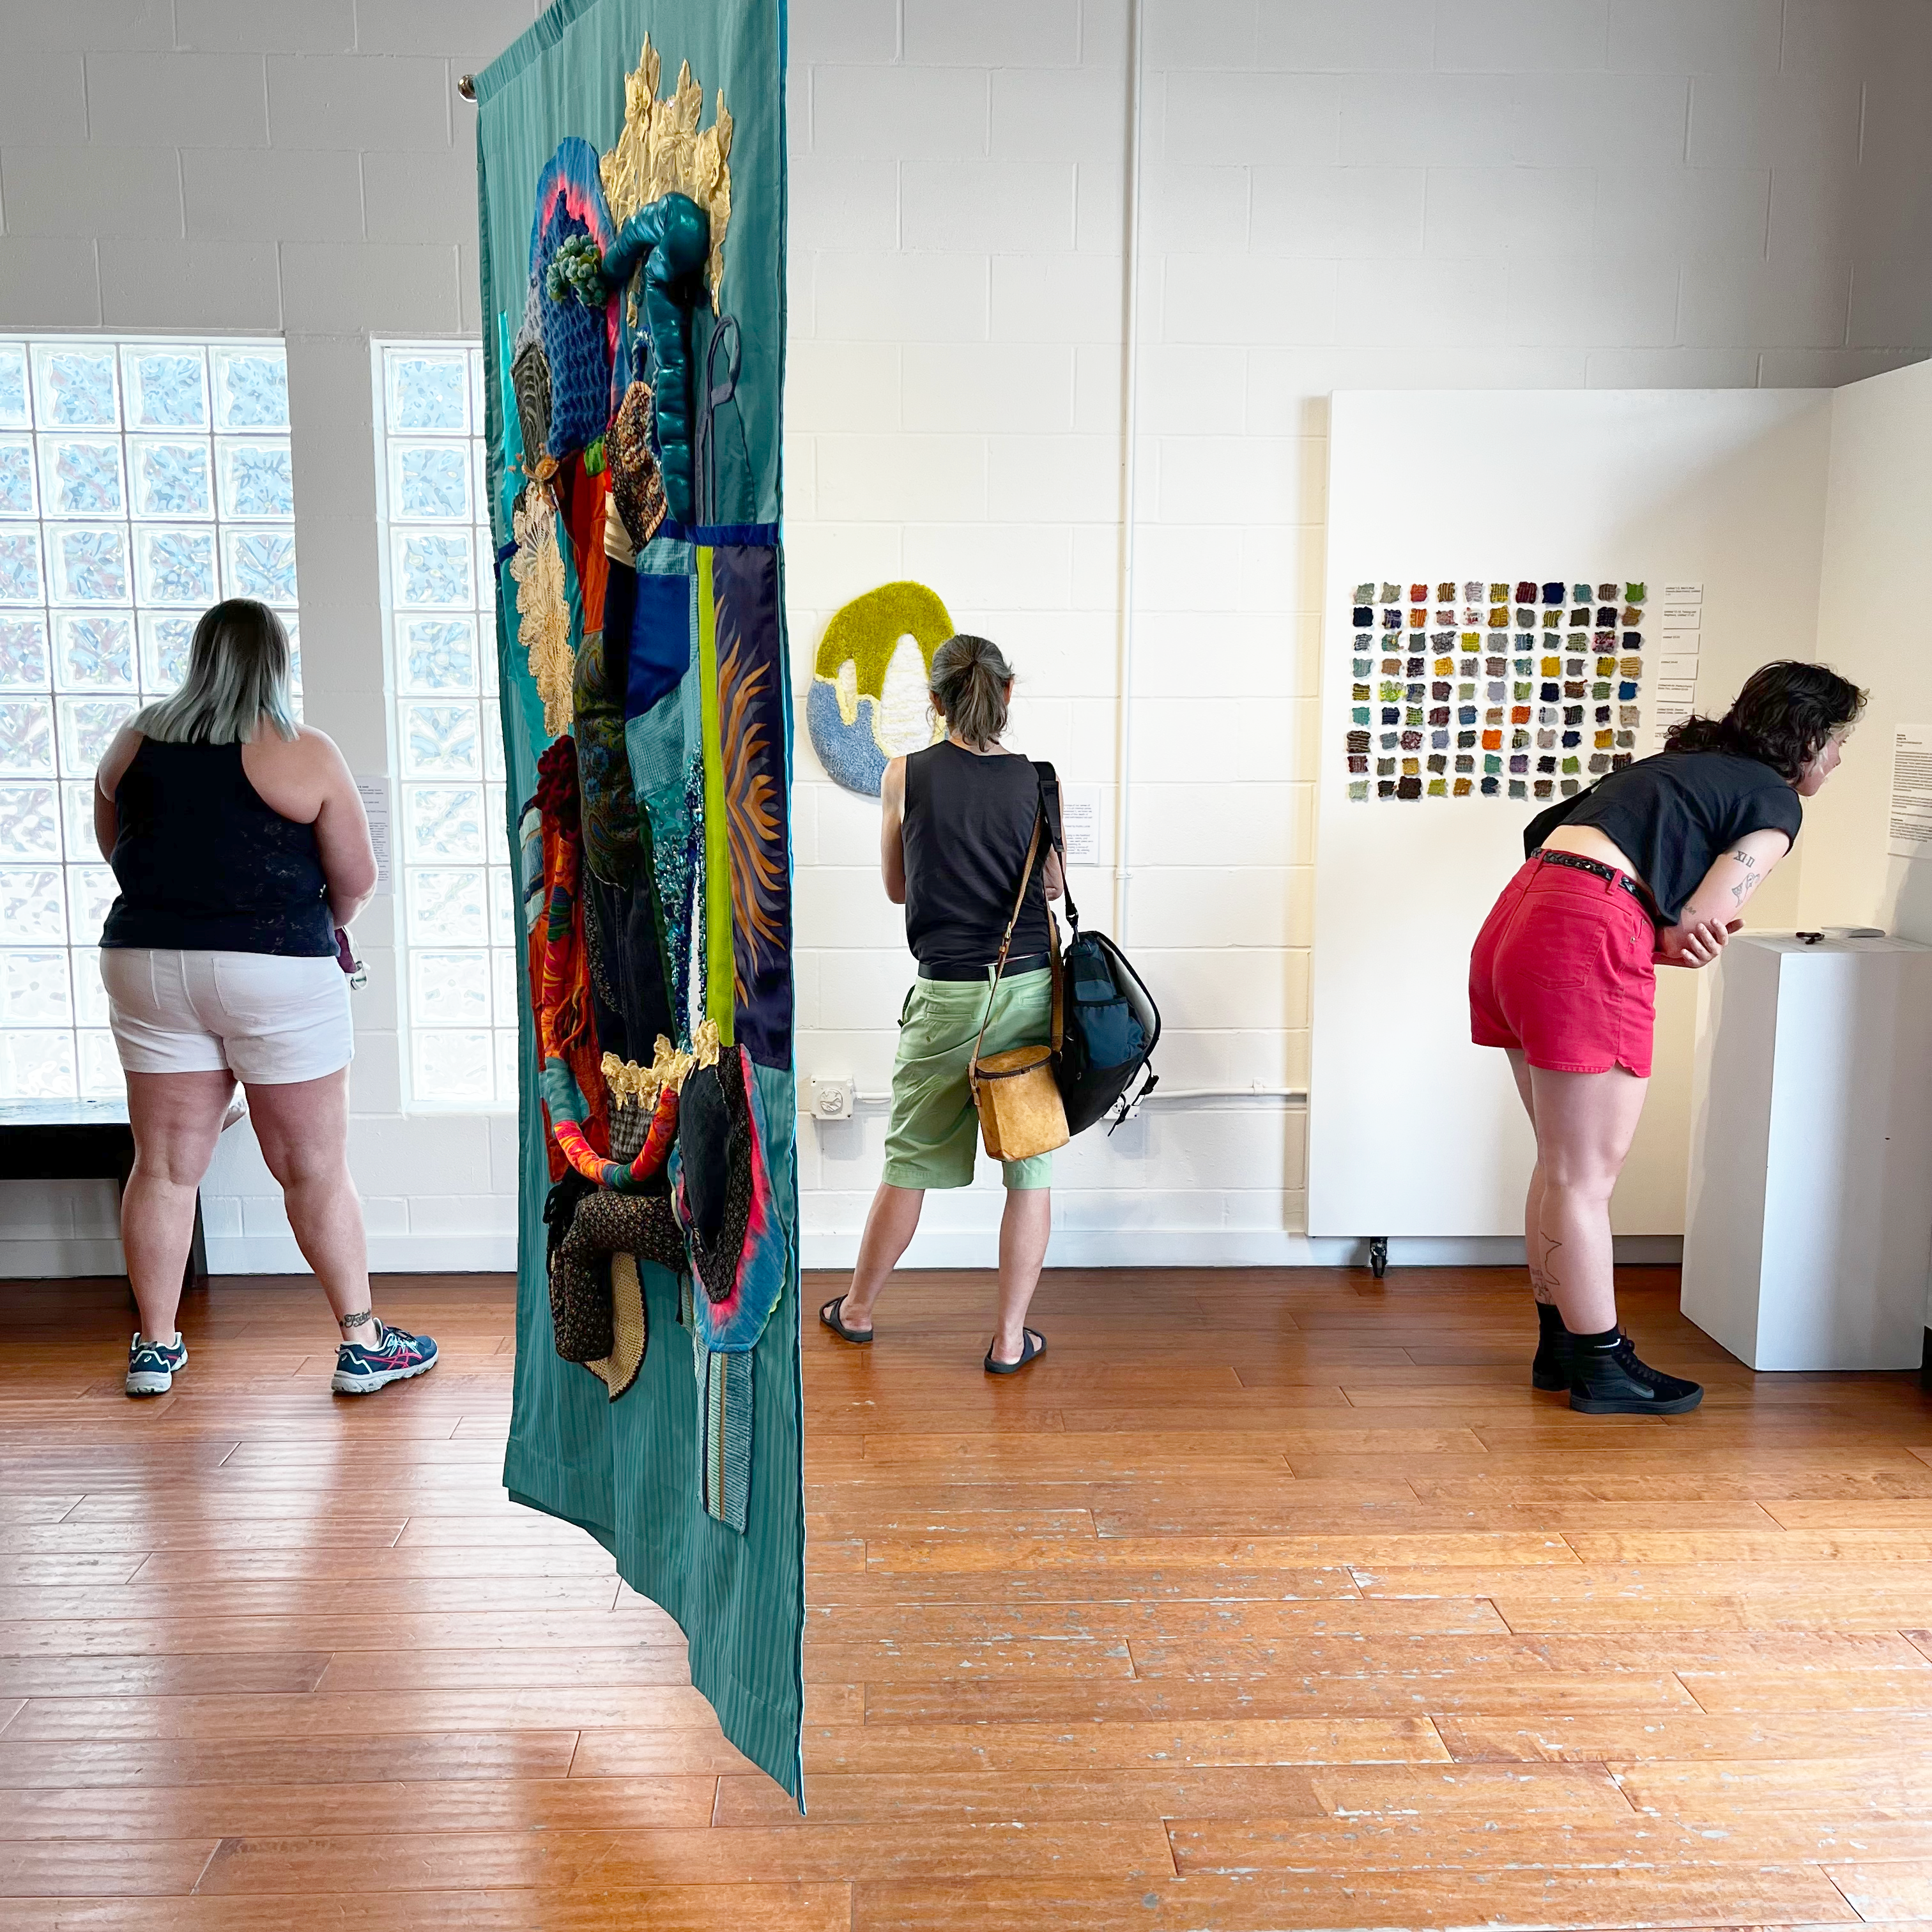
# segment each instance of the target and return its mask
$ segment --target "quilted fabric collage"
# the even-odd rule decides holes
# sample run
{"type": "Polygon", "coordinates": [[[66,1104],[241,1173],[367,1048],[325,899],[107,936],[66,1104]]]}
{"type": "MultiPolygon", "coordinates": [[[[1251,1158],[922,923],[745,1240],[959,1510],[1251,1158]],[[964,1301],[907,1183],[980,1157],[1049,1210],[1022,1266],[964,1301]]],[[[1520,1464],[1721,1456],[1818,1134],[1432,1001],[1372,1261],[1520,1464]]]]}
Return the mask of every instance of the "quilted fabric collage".
{"type": "Polygon", "coordinates": [[[738,1748],[798,1795],[803,1603],[790,826],[792,730],[781,583],[778,457],[784,332],[783,14],[640,0],[564,0],[478,80],[493,522],[498,546],[500,688],[522,875],[524,1054],[517,1382],[504,1481],[514,1498],[585,1527],[614,1551],[621,1576],[676,1616],[687,1633],[692,1676],[738,1748]]]}
{"type": "Polygon", "coordinates": [[[1568,797],[1637,755],[1648,584],[1638,580],[1524,579],[1363,580],[1352,588],[1346,754],[1348,797],[1356,802],[1489,797],[1543,800],[1568,797]]]}

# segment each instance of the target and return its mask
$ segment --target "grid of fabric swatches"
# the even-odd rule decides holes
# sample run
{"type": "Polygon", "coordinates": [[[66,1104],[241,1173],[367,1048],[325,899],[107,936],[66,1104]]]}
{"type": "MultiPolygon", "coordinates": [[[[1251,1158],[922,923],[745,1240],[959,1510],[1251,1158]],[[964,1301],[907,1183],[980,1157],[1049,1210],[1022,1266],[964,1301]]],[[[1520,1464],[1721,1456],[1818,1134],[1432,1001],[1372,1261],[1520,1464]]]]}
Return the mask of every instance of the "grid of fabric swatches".
{"type": "Polygon", "coordinates": [[[1352,593],[1350,706],[1346,740],[1348,796],[1354,802],[1481,796],[1544,801],[1573,796],[1599,776],[1630,764],[1636,755],[1647,586],[1643,581],[1522,579],[1359,582],[1352,593]]]}

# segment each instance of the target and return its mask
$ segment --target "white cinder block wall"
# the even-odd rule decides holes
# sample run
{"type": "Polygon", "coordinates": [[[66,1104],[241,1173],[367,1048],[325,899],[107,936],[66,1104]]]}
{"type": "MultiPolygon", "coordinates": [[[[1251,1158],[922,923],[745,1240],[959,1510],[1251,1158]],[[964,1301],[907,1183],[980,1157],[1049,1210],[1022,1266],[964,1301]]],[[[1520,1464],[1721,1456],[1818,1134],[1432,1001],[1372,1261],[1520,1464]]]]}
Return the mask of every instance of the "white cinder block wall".
{"type": "MultiPolygon", "coordinates": [[[[1108,800],[1117,778],[1124,459],[1136,501],[1127,942],[1163,1000],[1170,1089],[1302,1086],[1326,394],[1336,386],[1833,385],[1932,350],[1932,239],[1923,212],[1932,130],[1915,96],[1932,50],[1932,9],[1918,0],[1145,0],[1134,440],[1124,444],[1130,15],[1124,0],[794,0],[788,561],[800,691],[826,617],[846,598],[902,574],[939,589],[959,623],[999,638],[1022,672],[1015,741],[1108,800]]],[[[389,761],[379,614],[368,337],[478,332],[472,119],[453,86],[528,23],[530,0],[8,0],[0,38],[0,326],[284,331],[290,341],[308,712],[364,770],[389,761]]],[[[1162,1100],[1108,1143],[1090,1138],[1061,1158],[1055,1260],[1292,1259],[1302,1255],[1300,1113],[1292,1101],[1162,1100]]],[[[515,1136],[508,1119],[402,1114],[388,907],[365,920],[354,1154],[381,1268],[501,1265],[509,1254],[515,1136]]],[[[875,879],[875,811],[826,782],[801,735],[796,802],[800,1066],[883,1092],[909,962],[875,879]]],[[[851,1124],[801,1132],[808,1262],[846,1258],[878,1171],[883,1112],[866,1106],[851,1124]]],[[[0,1198],[0,1274],[116,1264],[104,1190],[0,1198]]],[[[207,1203],[218,1268],[292,1266],[285,1223],[253,1148],[229,1137],[207,1203]]],[[[935,1201],[916,1259],[984,1260],[997,1189],[935,1201]]],[[[1444,451],[1444,488],[1466,491],[1496,463],[1546,464],[1554,488],[1580,452],[1444,451]]],[[[1111,928],[1113,878],[1076,877],[1084,910],[1111,928]]]]}

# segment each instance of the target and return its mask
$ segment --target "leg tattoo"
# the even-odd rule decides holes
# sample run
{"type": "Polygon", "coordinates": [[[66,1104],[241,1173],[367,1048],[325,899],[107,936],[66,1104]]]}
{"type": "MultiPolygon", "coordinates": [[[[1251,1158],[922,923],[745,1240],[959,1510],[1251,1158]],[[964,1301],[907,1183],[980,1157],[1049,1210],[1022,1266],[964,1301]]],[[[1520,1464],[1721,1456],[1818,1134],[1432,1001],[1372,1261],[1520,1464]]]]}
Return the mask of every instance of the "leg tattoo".
{"type": "Polygon", "coordinates": [[[345,1315],[338,1318],[338,1325],[344,1335],[373,1320],[373,1309],[366,1308],[361,1311],[345,1315]]]}
{"type": "Polygon", "coordinates": [[[1544,1252],[1538,1293],[1538,1300],[1546,1299],[1553,1304],[1557,1301],[1562,1279],[1555,1266],[1555,1258],[1564,1244],[1546,1234],[1544,1238],[1544,1252]]]}

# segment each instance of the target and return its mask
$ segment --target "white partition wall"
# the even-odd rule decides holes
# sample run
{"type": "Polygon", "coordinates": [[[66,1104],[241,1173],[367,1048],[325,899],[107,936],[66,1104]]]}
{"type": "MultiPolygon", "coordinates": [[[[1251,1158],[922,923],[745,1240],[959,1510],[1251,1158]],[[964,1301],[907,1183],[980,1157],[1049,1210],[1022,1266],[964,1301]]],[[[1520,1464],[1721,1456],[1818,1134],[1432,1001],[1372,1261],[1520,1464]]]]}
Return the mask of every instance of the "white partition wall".
{"type": "Polygon", "coordinates": [[[1873,924],[1919,942],[1932,943],[1932,858],[1907,859],[1892,852],[1888,832],[1895,733],[1900,726],[1932,724],[1932,650],[1928,650],[1924,587],[1928,532],[1932,532],[1932,363],[1922,363],[1835,391],[1816,656],[1869,690],[1868,706],[1817,809],[1808,814],[1798,910],[1804,926],[1873,924]]]}
{"type": "MultiPolygon", "coordinates": [[[[1522,830],[1539,805],[1502,796],[1352,800],[1346,754],[1352,714],[1352,588],[1362,580],[1642,580],[1648,588],[1636,755],[1648,752],[1664,586],[1701,585],[1699,704],[1724,704],[1759,662],[1814,655],[1832,398],[1825,392],[1743,391],[1338,393],[1333,404],[1318,788],[1308,1194],[1310,1235],[1518,1236],[1532,1140],[1502,1054],[1469,1044],[1466,986],[1468,950],[1492,899],[1522,859],[1522,830]]],[[[1660,973],[1657,1069],[1643,1124],[1612,1209],[1620,1234],[1672,1235],[1682,1232],[1696,986],[1690,973],[1660,973]]],[[[1797,883],[1788,871],[1774,876],[1753,909],[1754,925],[1790,925],[1797,883]]]]}
{"type": "MultiPolygon", "coordinates": [[[[1906,858],[1892,850],[1889,832],[1895,737],[1900,728],[1932,723],[1932,664],[1917,602],[1932,515],[1932,364],[1920,363],[1834,392],[1816,655],[1869,690],[1868,708],[1808,831],[1801,872],[1800,922],[1806,927],[1868,924],[1922,943],[1932,943],[1932,857],[1906,858]]],[[[1932,1294],[1928,1294],[1925,1323],[1932,1328],[1932,1294]]]]}

